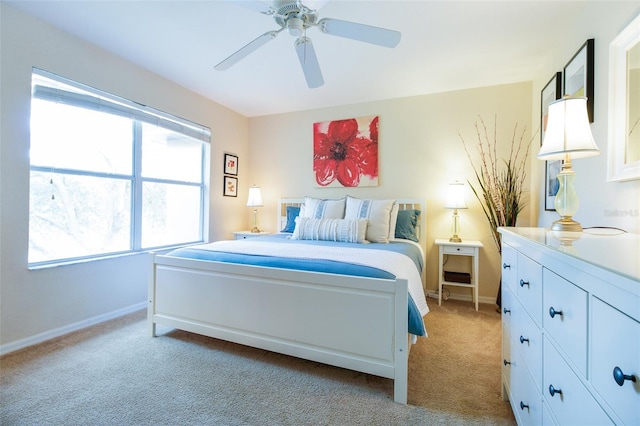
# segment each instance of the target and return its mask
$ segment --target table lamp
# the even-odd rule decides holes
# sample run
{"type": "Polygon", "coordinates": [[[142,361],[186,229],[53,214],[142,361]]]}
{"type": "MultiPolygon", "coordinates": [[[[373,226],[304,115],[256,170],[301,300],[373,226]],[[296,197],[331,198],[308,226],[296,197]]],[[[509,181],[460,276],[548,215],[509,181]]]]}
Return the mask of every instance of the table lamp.
{"type": "Polygon", "coordinates": [[[464,197],[464,183],[456,181],[456,182],[449,184],[449,188],[447,196],[447,201],[444,208],[450,209],[454,209],[453,216],[453,236],[448,240],[451,242],[463,242],[459,235],[460,227],[458,209],[466,209],[467,207],[464,197]]]}
{"type": "Polygon", "coordinates": [[[555,208],[561,218],[553,223],[551,227],[552,231],[581,232],[583,227],[572,218],[578,208],[578,197],[573,185],[575,177],[571,162],[571,158],[583,158],[597,155],[600,153],[591,132],[588,116],[585,97],[566,97],[549,104],[547,129],[544,138],[543,143],[537,158],[543,160],[563,160],[562,170],[558,175],[559,187],[555,200],[555,208]]]}
{"type": "Polygon", "coordinates": [[[254,219],[254,225],[250,232],[257,233],[261,232],[257,225],[257,208],[263,206],[260,187],[254,185],[248,189],[249,191],[247,203],[247,207],[253,207],[254,219]]]}

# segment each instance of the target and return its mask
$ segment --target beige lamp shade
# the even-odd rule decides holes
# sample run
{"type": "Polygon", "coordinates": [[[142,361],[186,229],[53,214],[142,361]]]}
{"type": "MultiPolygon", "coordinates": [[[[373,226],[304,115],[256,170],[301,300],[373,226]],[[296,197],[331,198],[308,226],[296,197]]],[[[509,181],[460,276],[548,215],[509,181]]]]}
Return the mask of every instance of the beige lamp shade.
{"type": "Polygon", "coordinates": [[[447,199],[445,204],[445,208],[450,209],[466,209],[467,207],[465,202],[464,191],[464,183],[456,181],[456,182],[449,184],[449,187],[447,195],[447,199]]]}
{"type": "Polygon", "coordinates": [[[254,185],[254,186],[250,187],[249,190],[248,198],[246,206],[249,207],[259,207],[263,206],[263,203],[261,195],[261,191],[260,187],[258,187],[254,185]]]}
{"type": "Polygon", "coordinates": [[[564,160],[568,153],[573,159],[594,156],[600,153],[592,135],[588,116],[585,97],[574,97],[557,100],[549,104],[547,128],[542,145],[537,158],[543,160],[564,160]]]}

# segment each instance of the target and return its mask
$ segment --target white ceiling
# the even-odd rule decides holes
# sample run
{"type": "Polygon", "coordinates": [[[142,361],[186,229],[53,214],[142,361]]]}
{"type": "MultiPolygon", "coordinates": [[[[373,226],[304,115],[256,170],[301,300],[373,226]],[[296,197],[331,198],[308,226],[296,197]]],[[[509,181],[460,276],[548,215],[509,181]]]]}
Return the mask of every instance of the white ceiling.
{"type": "Polygon", "coordinates": [[[318,28],[310,28],[306,35],[312,39],[325,81],[324,86],[313,90],[307,87],[293,44],[295,39],[285,32],[226,71],[213,70],[216,64],[261,34],[280,27],[270,17],[226,1],[140,1],[128,0],[38,1],[20,0],[7,3],[82,38],[248,117],[334,106],[530,80],[536,77],[548,59],[545,52],[562,34],[563,29],[583,8],[585,1],[490,1],[424,0],[348,1],[340,0],[302,1],[309,6],[321,4],[318,15],[397,30],[402,33],[400,45],[391,49],[321,33],[318,28]]]}

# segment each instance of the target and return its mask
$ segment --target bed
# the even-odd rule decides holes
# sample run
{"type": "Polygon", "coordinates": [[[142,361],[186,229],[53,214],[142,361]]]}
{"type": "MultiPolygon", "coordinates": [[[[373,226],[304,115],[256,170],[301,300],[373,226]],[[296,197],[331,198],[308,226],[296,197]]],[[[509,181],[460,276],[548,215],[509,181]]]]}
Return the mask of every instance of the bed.
{"type": "MultiPolygon", "coordinates": [[[[426,336],[423,319],[428,309],[423,289],[424,269],[424,252],[419,243],[424,237],[424,200],[406,199],[393,200],[391,219],[387,225],[390,241],[331,242],[317,235],[305,238],[304,223],[317,234],[319,226],[330,224],[348,225],[355,239],[369,238],[379,220],[370,217],[363,233],[360,219],[351,220],[326,217],[309,219],[311,207],[317,212],[322,200],[306,197],[302,199],[281,199],[278,208],[278,230],[291,231],[295,221],[295,232],[280,232],[276,235],[236,241],[224,241],[178,249],[164,255],[153,254],[153,272],[149,285],[148,321],[150,334],[155,337],[157,324],[348,369],[392,379],[394,383],[393,399],[397,402],[407,404],[408,358],[411,345],[417,336],[426,336]],[[412,241],[394,238],[393,232],[395,215],[406,218],[400,211],[413,214],[412,241]],[[422,258],[420,262],[416,260],[415,247],[422,258]],[[298,208],[298,220],[291,214],[298,208]],[[370,259],[360,262],[358,256],[370,259]],[[414,255],[406,256],[404,250],[414,255]]],[[[388,200],[379,200],[387,202],[380,211],[387,215],[388,200]]],[[[345,201],[362,200],[345,196],[345,201]]],[[[334,214],[329,207],[323,214],[334,214]]]]}

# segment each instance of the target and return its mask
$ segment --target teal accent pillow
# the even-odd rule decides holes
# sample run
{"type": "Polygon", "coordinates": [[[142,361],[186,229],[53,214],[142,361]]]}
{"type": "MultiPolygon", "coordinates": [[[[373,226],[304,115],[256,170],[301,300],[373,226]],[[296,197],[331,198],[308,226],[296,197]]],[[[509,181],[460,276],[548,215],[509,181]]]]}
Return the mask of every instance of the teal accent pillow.
{"type": "Polygon", "coordinates": [[[295,220],[299,215],[300,211],[300,207],[290,206],[286,206],[286,212],[287,222],[284,228],[281,232],[292,233],[294,232],[296,223],[295,224],[295,220]]]}
{"type": "Polygon", "coordinates": [[[405,210],[399,210],[397,218],[395,233],[395,238],[407,239],[418,243],[417,229],[418,219],[421,213],[421,210],[410,209],[405,210]]]}

